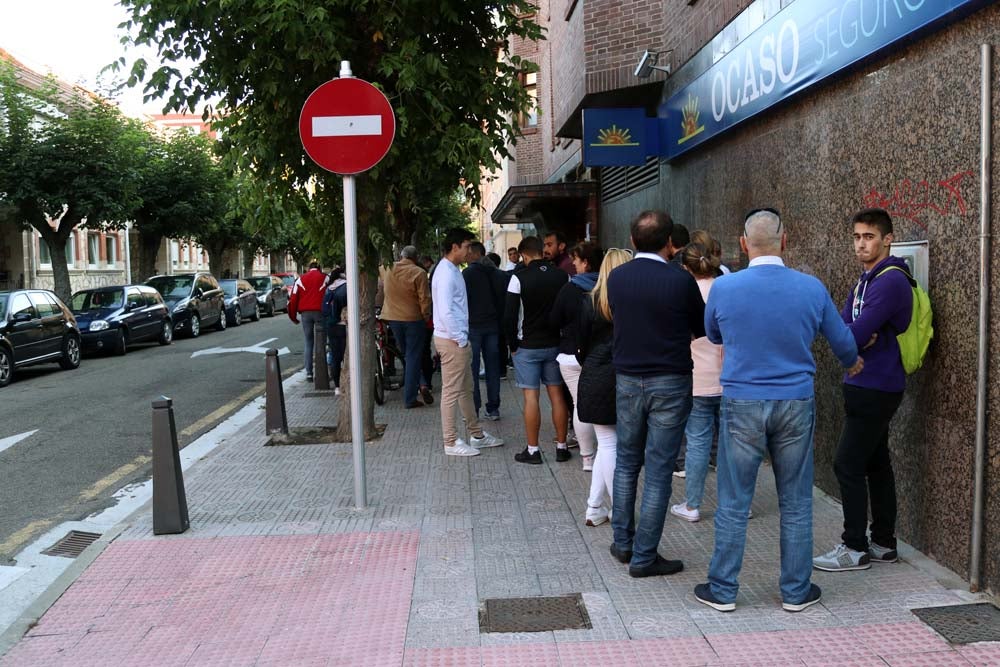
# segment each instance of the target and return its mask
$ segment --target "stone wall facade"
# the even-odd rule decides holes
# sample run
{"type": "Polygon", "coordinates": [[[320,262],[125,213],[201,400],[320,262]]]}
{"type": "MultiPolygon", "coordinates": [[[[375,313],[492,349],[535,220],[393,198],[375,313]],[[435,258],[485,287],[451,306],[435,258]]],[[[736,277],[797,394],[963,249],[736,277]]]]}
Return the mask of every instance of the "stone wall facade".
{"type": "MultiPolygon", "coordinates": [[[[769,205],[781,209],[788,236],[787,265],[818,276],[841,306],[861,271],[853,252],[849,219],[856,210],[870,206],[886,207],[894,217],[896,241],[930,241],[929,292],[934,307],[936,335],[923,369],[909,378],[905,400],[893,422],[891,442],[899,504],[899,537],[960,574],[968,575],[973,496],[979,245],[980,44],[1000,45],[1000,6],[993,5],[830,82],[817,86],[778,109],[765,112],[661,168],[661,183],[602,209],[604,245],[626,243],[630,218],[647,207],[663,207],[690,229],[706,228],[722,242],[727,262],[737,268],[746,264],[737,249],[745,210],[769,205]]],[[[1000,356],[993,354],[989,363],[987,482],[983,563],[984,584],[994,591],[1000,590],[1000,365],[1000,356]]],[[[841,371],[825,342],[815,345],[817,361],[816,481],[821,488],[835,496],[840,495],[831,464],[842,424],[841,371]]],[[[993,247],[989,335],[994,348],[1000,336],[1000,249],[993,247]]],[[[993,93],[994,138],[1000,134],[1000,95],[993,93]]],[[[735,11],[745,2],[699,2],[694,7],[727,7],[735,11]]],[[[999,67],[994,66],[993,91],[1000,89],[999,67]]],[[[687,2],[667,1],[667,15],[687,2]]],[[[673,36],[682,54],[688,35],[673,36]]],[[[993,211],[1000,210],[1000,197],[993,188],[993,211]]],[[[1000,183],[1000,170],[994,162],[991,178],[1000,183]]]]}

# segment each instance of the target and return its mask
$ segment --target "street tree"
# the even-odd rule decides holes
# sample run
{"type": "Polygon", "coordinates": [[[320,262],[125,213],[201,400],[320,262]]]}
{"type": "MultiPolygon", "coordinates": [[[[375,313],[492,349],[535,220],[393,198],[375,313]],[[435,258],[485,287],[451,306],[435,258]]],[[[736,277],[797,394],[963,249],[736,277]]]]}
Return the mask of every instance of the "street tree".
{"type": "MultiPolygon", "coordinates": [[[[135,61],[129,71],[129,84],[144,82],[148,99],[166,96],[166,109],[213,111],[209,99],[227,111],[220,118],[222,130],[236,148],[229,159],[265,179],[289,181],[296,189],[310,187],[318,214],[306,222],[321,228],[336,219],[340,181],[316,168],[303,153],[297,131],[300,108],[312,89],[337,75],[341,60],[350,61],[355,75],[374,83],[386,93],[397,116],[395,145],[382,162],[358,180],[359,261],[366,272],[360,286],[362,339],[371,338],[376,267],[392,242],[410,239],[418,230],[419,210],[436,192],[451,191],[458,183],[477,184],[483,169],[494,171],[519,133],[518,118],[530,103],[520,77],[535,66],[509,54],[511,38],[539,39],[542,31],[531,18],[536,8],[526,0],[332,0],[318,5],[308,0],[216,0],[194,3],[183,0],[122,0],[131,17],[123,26],[137,45],[154,47],[167,64],[151,72],[144,60],[135,61]],[[193,61],[189,75],[180,71],[178,61],[193,61]]],[[[365,434],[375,434],[371,392],[365,392],[365,434]]],[[[372,369],[372,346],[363,344],[363,368],[372,369]]],[[[346,408],[339,423],[341,437],[351,432],[346,408]]],[[[468,193],[474,203],[479,192],[470,185],[468,193]]]]}
{"type": "Polygon", "coordinates": [[[20,84],[8,65],[0,68],[0,200],[11,209],[16,220],[37,230],[48,247],[52,265],[55,291],[64,301],[69,299],[71,291],[65,247],[72,231],[81,226],[92,228],[122,228],[140,202],[138,168],[142,160],[144,128],[139,122],[126,118],[113,106],[97,98],[57,98],[46,94],[46,90],[30,90],[20,84]]]}

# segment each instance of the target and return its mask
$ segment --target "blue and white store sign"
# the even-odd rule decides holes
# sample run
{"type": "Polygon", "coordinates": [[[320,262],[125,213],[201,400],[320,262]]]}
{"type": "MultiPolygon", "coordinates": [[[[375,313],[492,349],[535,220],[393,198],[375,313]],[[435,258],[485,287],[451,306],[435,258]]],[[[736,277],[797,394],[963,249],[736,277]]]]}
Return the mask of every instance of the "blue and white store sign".
{"type": "Polygon", "coordinates": [[[668,159],[676,157],[740,123],[863,59],[922,31],[943,25],[988,4],[993,0],[797,0],[765,23],[697,79],[676,93],[660,107],[658,115],[667,126],[660,154],[668,159]]]}

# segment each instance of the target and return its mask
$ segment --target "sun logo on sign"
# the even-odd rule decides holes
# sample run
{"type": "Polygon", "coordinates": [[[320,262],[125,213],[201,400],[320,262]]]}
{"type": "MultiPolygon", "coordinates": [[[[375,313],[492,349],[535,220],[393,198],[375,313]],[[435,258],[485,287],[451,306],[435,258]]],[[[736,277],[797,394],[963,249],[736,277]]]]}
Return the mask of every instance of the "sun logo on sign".
{"type": "Polygon", "coordinates": [[[698,121],[700,116],[698,105],[699,99],[689,93],[688,101],[684,106],[682,110],[682,123],[681,121],[682,137],[678,140],[678,144],[682,144],[688,140],[704,131],[704,125],[698,125],[698,121]]]}
{"type": "Polygon", "coordinates": [[[598,133],[598,141],[590,145],[595,146],[608,147],[617,146],[638,146],[640,143],[631,141],[632,137],[629,129],[625,128],[618,128],[617,125],[613,125],[609,128],[602,129],[598,133]]]}

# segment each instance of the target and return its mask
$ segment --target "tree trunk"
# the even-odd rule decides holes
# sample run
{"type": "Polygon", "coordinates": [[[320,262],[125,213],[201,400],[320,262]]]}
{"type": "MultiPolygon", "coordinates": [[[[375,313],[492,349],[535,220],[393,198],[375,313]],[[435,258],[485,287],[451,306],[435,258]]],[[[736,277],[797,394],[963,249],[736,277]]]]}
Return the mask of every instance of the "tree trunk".
{"type": "Polygon", "coordinates": [[[256,255],[255,249],[243,249],[243,265],[242,278],[247,279],[253,276],[254,266],[256,255]]]}
{"type": "Polygon", "coordinates": [[[42,242],[46,243],[49,249],[54,282],[54,291],[61,300],[68,304],[72,295],[72,289],[69,276],[69,270],[66,258],[66,246],[68,239],[68,233],[54,232],[48,229],[44,230],[39,229],[42,236],[42,242]]]}
{"type": "Polygon", "coordinates": [[[203,245],[209,257],[209,269],[214,276],[219,279],[223,278],[224,268],[223,263],[226,247],[222,245],[211,244],[207,245],[203,245]]]}
{"type": "MultiPolygon", "coordinates": [[[[359,287],[359,298],[361,314],[360,327],[362,381],[360,385],[362,393],[362,414],[364,439],[368,441],[378,437],[374,420],[374,389],[373,384],[375,357],[374,334],[374,298],[377,286],[375,277],[362,274],[359,287]]],[[[352,441],[350,406],[350,394],[358,385],[350,376],[346,354],[343,366],[341,387],[342,391],[338,413],[338,424],[335,439],[341,442],[348,442],[352,441]]]]}
{"type": "Polygon", "coordinates": [[[159,234],[143,232],[140,227],[138,236],[139,244],[138,263],[137,270],[133,270],[133,282],[142,282],[157,274],[156,265],[156,260],[163,237],[159,234]]]}

